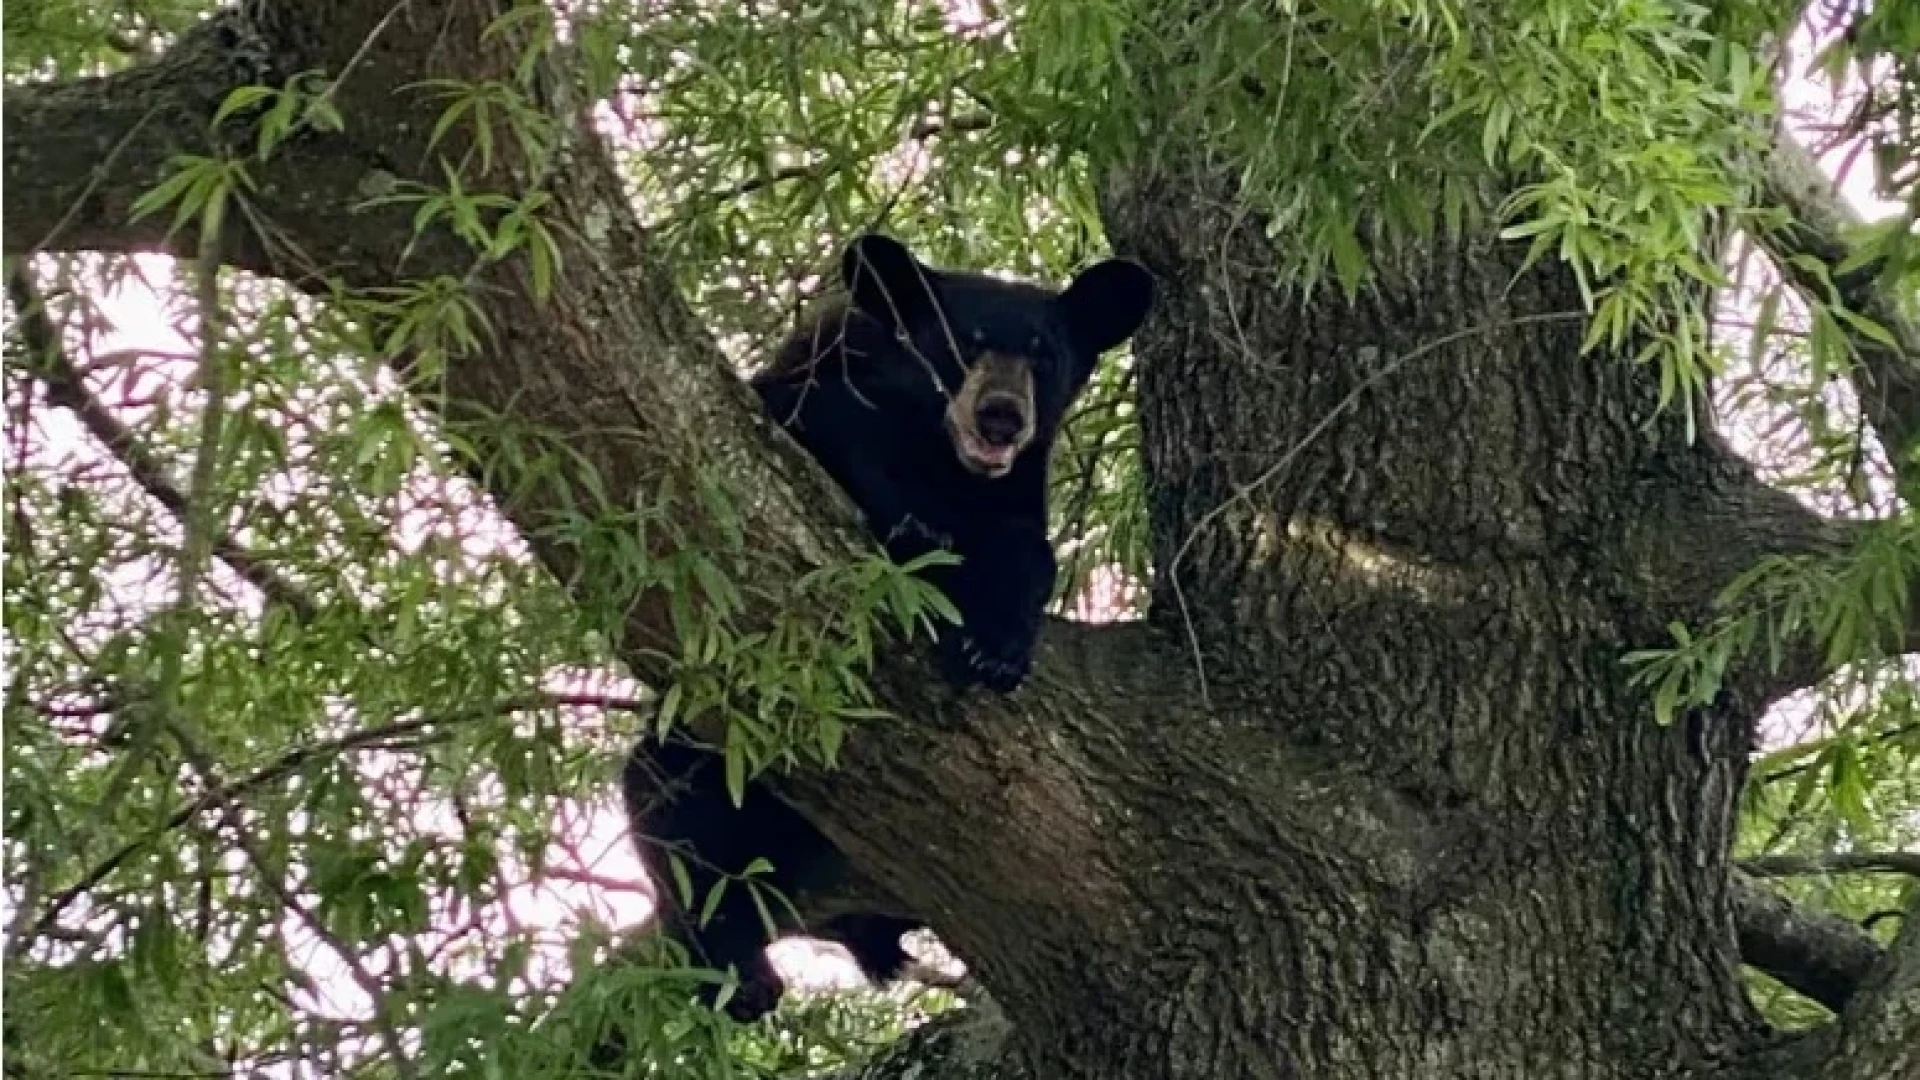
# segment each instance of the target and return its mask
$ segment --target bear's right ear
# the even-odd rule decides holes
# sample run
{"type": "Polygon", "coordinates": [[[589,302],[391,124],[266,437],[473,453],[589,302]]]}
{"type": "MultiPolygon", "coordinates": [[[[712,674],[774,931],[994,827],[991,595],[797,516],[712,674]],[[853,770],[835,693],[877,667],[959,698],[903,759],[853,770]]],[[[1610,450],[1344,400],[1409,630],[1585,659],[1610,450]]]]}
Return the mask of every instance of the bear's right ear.
{"type": "Polygon", "coordinates": [[[935,300],[931,290],[938,273],[920,262],[905,246],[888,236],[875,233],[861,236],[850,244],[843,255],[842,270],[843,281],[856,308],[890,328],[915,324],[934,310],[935,300]]]}
{"type": "Polygon", "coordinates": [[[1080,344],[1095,356],[1115,347],[1132,336],[1147,316],[1154,302],[1155,288],[1152,274],[1139,264],[1125,259],[1112,258],[1100,262],[1077,275],[1058,299],[1080,344]]]}

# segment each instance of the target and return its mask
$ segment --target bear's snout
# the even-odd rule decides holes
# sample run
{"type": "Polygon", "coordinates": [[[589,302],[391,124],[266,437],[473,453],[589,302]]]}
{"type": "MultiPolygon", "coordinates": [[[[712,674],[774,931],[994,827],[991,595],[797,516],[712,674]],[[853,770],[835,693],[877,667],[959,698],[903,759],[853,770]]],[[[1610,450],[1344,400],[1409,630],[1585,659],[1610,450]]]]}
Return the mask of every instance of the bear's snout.
{"type": "Polygon", "coordinates": [[[1031,364],[1019,357],[989,351],[976,359],[968,369],[965,381],[950,403],[945,416],[948,432],[960,461],[968,470],[991,479],[1006,475],[1035,434],[1034,384],[1031,364]]]}
{"type": "Polygon", "coordinates": [[[1001,447],[1010,446],[1017,442],[1028,423],[1020,401],[1010,396],[1001,395],[984,400],[975,412],[975,426],[983,440],[992,446],[1001,447]]]}

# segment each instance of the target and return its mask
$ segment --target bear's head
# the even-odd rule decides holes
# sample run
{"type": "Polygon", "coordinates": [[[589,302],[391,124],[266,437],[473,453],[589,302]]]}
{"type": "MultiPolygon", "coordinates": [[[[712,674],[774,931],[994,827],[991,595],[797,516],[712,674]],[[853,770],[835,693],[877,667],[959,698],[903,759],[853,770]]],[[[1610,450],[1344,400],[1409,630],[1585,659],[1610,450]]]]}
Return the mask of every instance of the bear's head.
{"type": "Polygon", "coordinates": [[[933,269],[893,238],[869,233],[850,244],[842,259],[842,275],[854,308],[877,321],[926,368],[944,399],[944,428],[962,465],[977,475],[994,478],[1006,475],[1028,447],[1049,445],[1070,404],[1086,385],[1103,353],[1131,337],[1153,303],[1154,287],[1148,271],[1134,262],[1110,258],[1085,270],[1063,291],[976,274],[933,269]]]}

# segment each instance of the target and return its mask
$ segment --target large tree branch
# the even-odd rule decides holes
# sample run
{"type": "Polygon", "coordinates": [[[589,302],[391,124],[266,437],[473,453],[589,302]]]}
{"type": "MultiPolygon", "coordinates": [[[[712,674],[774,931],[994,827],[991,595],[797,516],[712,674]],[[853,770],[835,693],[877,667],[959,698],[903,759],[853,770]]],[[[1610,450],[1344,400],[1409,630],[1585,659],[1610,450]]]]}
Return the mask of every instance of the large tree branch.
{"type": "MultiPolygon", "coordinates": [[[[1727,586],[1768,559],[1843,557],[1862,532],[1863,524],[1824,518],[1785,492],[1764,483],[1750,465],[1720,439],[1711,435],[1696,446],[1670,456],[1662,463],[1671,474],[1647,485],[1640,511],[1627,522],[1620,551],[1628,581],[1649,614],[1643,638],[1632,647],[1671,647],[1670,623],[1679,622],[1701,635],[1709,632],[1721,617],[1740,614],[1721,605],[1727,586]]],[[[1740,655],[1726,674],[1723,687],[1750,708],[1762,709],[1785,694],[1817,682],[1833,670],[1824,649],[1803,634],[1780,649],[1777,662],[1765,643],[1740,655]]]]}
{"type": "Polygon", "coordinates": [[[393,279],[406,252],[408,275],[459,270],[463,264],[461,247],[441,232],[411,237],[403,206],[356,210],[403,179],[434,176],[417,135],[405,136],[419,95],[398,101],[400,76],[418,64],[398,50],[428,44],[420,35],[436,23],[425,5],[414,4],[401,33],[392,17],[406,0],[364,0],[347,4],[242,3],[222,10],[184,35],[161,59],[107,76],[5,87],[5,198],[0,225],[6,255],[73,250],[191,254],[199,244],[193,221],[174,232],[172,208],[133,221],[133,204],[171,174],[176,154],[244,156],[253,146],[244,119],[232,119],[216,140],[211,117],[232,90],[250,85],[282,86],[294,74],[315,69],[344,77],[332,97],[349,119],[345,132],[297,134],[265,162],[246,161],[252,185],[221,244],[227,263],[320,292],[336,274],[352,285],[393,279]]]}
{"type": "MultiPolygon", "coordinates": [[[[1843,1009],[1883,955],[1879,945],[1859,928],[1835,916],[1806,911],[1764,886],[1736,873],[1733,883],[1734,911],[1743,960],[1799,992],[1836,1010],[1843,1009]]],[[[930,1068],[943,1080],[1014,1080],[1022,1074],[1001,1053],[1012,1032],[999,1010],[989,999],[934,1020],[864,1066],[847,1074],[844,1080],[894,1080],[903,1076],[925,1076],[930,1068]]],[[[1823,1057],[1831,1043],[1820,1039],[1795,1061],[1805,1063],[1818,1050],[1823,1057]]]]}
{"type": "Polygon", "coordinates": [[[1790,856],[1773,856],[1744,860],[1739,864],[1741,869],[1755,877],[1780,877],[1813,876],[1840,873],[1895,873],[1920,877],[1920,852],[1894,851],[1890,852],[1844,852],[1812,857],[1790,856]]]}
{"type": "Polygon", "coordinates": [[[1877,1080],[1920,1075],[1920,893],[1916,893],[1906,912],[1903,927],[1839,1019],[1837,1047],[1819,1075],[1821,1080],[1877,1080]]]}
{"type": "MultiPolygon", "coordinates": [[[[1803,994],[1836,1010],[1842,1010],[1883,954],[1879,945],[1860,929],[1838,917],[1802,910],[1780,895],[1742,875],[1734,875],[1734,908],[1743,960],[1803,994]]],[[[936,1019],[862,1067],[847,1074],[844,1080],[889,1080],[932,1073],[944,1080],[1014,1080],[1023,1074],[1002,1053],[1012,1033],[1004,1016],[990,1000],[982,1000],[961,1011],[936,1019]]],[[[1825,1050],[1829,1044],[1822,1039],[1814,1049],[1825,1050]]]]}
{"type": "Polygon", "coordinates": [[[1733,877],[1733,907],[1742,961],[1836,1012],[1845,1007],[1882,953],[1881,947],[1866,932],[1836,916],[1801,909],[1773,890],[1736,871],[1733,877]]]}
{"type": "Polygon", "coordinates": [[[1865,416],[1880,436],[1903,487],[1913,483],[1908,455],[1920,445],[1920,329],[1880,278],[1882,265],[1875,259],[1841,273],[1839,269],[1854,250],[1846,232],[1863,224],[1810,152],[1784,129],[1777,133],[1764,178],[1767,199],[1790,213],[1792,222],[1782,229],[1765,231],[1757,237],[1789,283],[1813,300],[1836,300],[1887,330],[1891,343],[1858,333],[1849,336],[1858,361],[1850,374],[1865,416]],[[1824,276],[1803,260],[1825,267],[1824,276]]]}

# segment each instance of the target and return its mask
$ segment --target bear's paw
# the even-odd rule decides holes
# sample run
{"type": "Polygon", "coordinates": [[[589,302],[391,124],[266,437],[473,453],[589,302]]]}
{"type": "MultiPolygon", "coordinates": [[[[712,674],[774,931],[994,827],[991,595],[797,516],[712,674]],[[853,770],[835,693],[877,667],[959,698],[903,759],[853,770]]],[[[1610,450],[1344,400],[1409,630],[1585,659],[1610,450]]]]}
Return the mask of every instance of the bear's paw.
{"type": "Polygon", "coordinates": [[[952,549],[955,539],[949,534],[931,526],[917,517],[909,513],[904,515],[895,523],[887,534],[884,543],[890,545],[902,539],[917,540],[939,549],[952,549]]]}
{"type": "Polygon", "coordinates": [[[1018,641],[981,639],[960,629],[954,629],[942,636],[943,673],[950,682],[961,688],[977,685],[995,693],[1010,694],[1022,685],[1032,669],[1032,652],[1018,641]]]}

